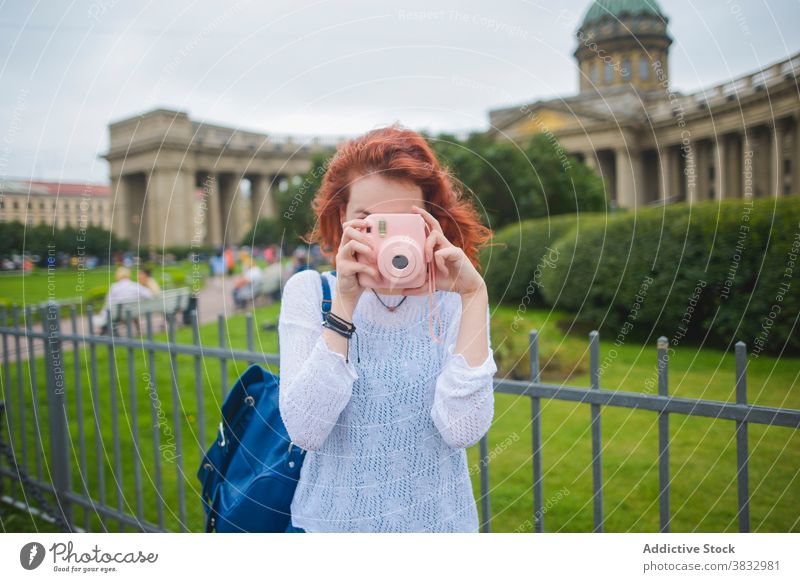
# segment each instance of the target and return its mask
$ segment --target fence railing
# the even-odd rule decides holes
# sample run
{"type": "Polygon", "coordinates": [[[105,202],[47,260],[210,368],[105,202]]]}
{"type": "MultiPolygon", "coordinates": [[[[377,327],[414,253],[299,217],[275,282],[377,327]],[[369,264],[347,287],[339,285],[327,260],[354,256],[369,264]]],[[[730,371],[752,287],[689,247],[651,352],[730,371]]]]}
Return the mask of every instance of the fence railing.
{"type": "MultiPolygon", "coordinates": [[[[204,345],[195,312],[190,316],[191,343],[177,343],[175,315],[167,315],[166,339],[155,339],[151,312],[146,316],[144,337],[134,337],[131,314],[127,313],[124,336],[96,334],[92,328],[90,308],[85,331],[80,329],[76,308],[71,308],[69,329],[63,329],[57,306],[38,307],[42,329],[33,329],[33,309],[26,307],[24,326],[19,308],[0,309],[0,335],[2,339],[2,399],[0,436],[8,435],[10,455],[0,455],[0,502],[19,507],[72,531],[107,530],[108,521],[117,522],[119,531],[167,532],[166,517],[177,519],[178,530],[189,531],[186,485],[191,486],[193,507],[202,507],[193,474],[207,444],[206,413],[215,415],[241,363],[278,365],[280,356],[256,351],[253,315],[245,315],[246,351],[227,347],[228,325],[223,315],[218,316],[216,346],[204,345]],[[146,387],[150,408],[149,423],[139,422],[140,380],[146,387]],[[123,436],[120,429],[120,404],[126,413],[126,443],[134,451],[123,469],[123,436]],[[171,424],[167,435],[162,396],[171,395],[171,424]],[[195,439],[185,463],[184,429],[195,439]],[[44,374],[46,409],[41,408],[39,374],[44,374]],[[194,394],[189,393],[180,376],[193,374],[194,394]],[[90,460],[89,432],[93,433],[93,464],[90,460]],[[151,427],[151,435],[141,433],[140,424],[151,427]],[[218,400],[208,386],[219,385],[218,400]],[[210,376],[218,371],[220,383],[212,382],[210,376]],[[122,399],[118,389],[127,388],[127,397],[122,399]],[[70,351],[73,365],[64,365],[70,351]],[[107,498],[110,478],[113,500],[107,498]],[[100,363],[105,363],[105,373],[99,374],[100,363]],[[210,363],[218,364],[219,370],[210,370],[210,363]],[[209,395],[215,398],[207,410],[209,395]],[[30,358],[22,356],[24,345],[30,358]],[[151,497],[145,500],[145,486],[151,497]]],[[[530,397],[532,430],[533,531],[544,532],[544,484],[542,462],[541,399],[552,399],[589,405],[592,444],[593,518],[595,533],[604,531],[601,420],[603,407],[646,410],[658,415],[658,444],[660,532],[670,532],[669,418],[674,414],[730,420],[735,423],[739,530],[750,531],[748,425],[755,424],[800,428],[800,410],[748,405],[746,383],[747,356],[744,342],[736,343],[735,403],[668,396],[668,343],[665,337],[658,338],[656,358],[658,394],[652,394],[600,388],[599,333],[589,333],[591,388],[550,384],[541,382],[538,333],[534,329],[529,335],[530,382],[495,378],[495,392],[530,397]]],[[[488,435],[479,442],[481,532],[491,531],[490,458],[488,435]]]]}

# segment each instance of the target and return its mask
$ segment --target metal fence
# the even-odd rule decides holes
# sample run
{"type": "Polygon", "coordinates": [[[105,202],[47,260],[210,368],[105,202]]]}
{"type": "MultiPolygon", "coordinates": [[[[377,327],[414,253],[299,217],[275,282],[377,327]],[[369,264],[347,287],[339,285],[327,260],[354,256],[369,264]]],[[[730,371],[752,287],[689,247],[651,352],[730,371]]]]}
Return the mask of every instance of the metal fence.
{"type": "MultiPolygon", "coordinates": [[[[219,406],[235,376],[253,362],[277,366],[280,356],[256,351],[253,315],[245,315],[246,350],[234,350],[225,344],[229,328],[222,314],[218,319],[215,346],[204,345],[194,311],[189,320],[192,343],[176,342],[177,321],[173,315],[166,316],[166,339],[154,338],[152,314],[146,316],[144,337],[133,337],[131,315],[125,319],[126,335],[98,335],[91,327],[91,308],[85,332],[81,332],[75,307],[69,313],[69,329],[63,328],[58,306],[37,308],[41,329],[33,329],[34,310],[26,308],[22,325],[20,309],[0,310],[0,335],[2,339],[2,428],[10,440],[9,454],[0,457],[0,506],[7,503],[59,524],[62,529],[72,531],[108,530],[109,523],[117,522],[119,531],[188,531],[187,484],[193,509],[202,507],[194,472],[207,445],[206,412],[218,417],[219,406]],[[143,434],[137,422],[141,395],[137,389],[141,366],[148,370],[151,435],[143,434]],[[170,471],[166,471],[159,417],[164,415],[161,394],[171,397],[170,471]],[[119,405],[125,412],[132,461],[124,468],[119,405]],[[208,390],[208,362],[219,364],[219,396],[208,390]],[[185,460],[184,429],[190,430],[197,446],[191,446],[185,460]],[[46,409],[41,410],[39,374],[44,373],[46,409]],[[167,387],[156,381],[157,371],[168,375],[167,387]],[[186,408],[195,409],[197,418],[186,420],[186,408]],[[177,529],[166,526],[166,517],[176,519],[177,529]],[[107,370],[98,372],[104,350],[107,370]],[[99,403],[108,396],[108,410],[104,413],[99,403]],[[185,373],[195,377],[187,383],[179,380],[185,373]],[[117,388],[127,387],[127,398],[119,395],[117,388]],[[64,365],[70,351],[74,365],[64,365]],[[94,464],[87,454],[93,444],[94,464]],[[23,346],[33,358],[23,358],[23,346]],[[35,450],[31,464],[29,447],[35,450]],[[89,428],[95,435],[90,444],[89,428]],[[112,495],[106,494],[111,480],[112,495]],[[192,362],[180,363],[180,356],[192,362]]],[[[589,335],[591,388],[541,383],[538,332],[529,335],[530,381],[495,379],[495,392],[531,398],[532,443],[533,531],[544,532],[544,487],[542,465],[541,400],[545,398],[586,404],[590,407],[594,532],[604,531],[601,441],[601,409],[607,407],[647,410],[658,415],[660,532],[670,531],[669,417],[674,414],[735,421],[736,438],[739,530],[750,531],[748,471],[748,424],[756,424],[800,428],[800,410],[748,405],[746,383],[747,354],[744,342],[735,345],[736,366],[735,403],[674,397],[668,395],[668,344],[665,336],[658,339],[656,363],[658,394],[600,389],[599,333],[593,330],[589,335]]],[[[491,531],[490,458],[488,435],[479,442],[481,532],[491,531]]]]}

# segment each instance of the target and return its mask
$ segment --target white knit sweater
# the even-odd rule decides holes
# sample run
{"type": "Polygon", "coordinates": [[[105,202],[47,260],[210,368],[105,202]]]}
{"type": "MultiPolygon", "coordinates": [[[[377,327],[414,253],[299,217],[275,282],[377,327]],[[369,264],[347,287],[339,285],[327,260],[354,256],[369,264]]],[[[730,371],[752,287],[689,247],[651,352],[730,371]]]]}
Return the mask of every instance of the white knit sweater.
{"type": "MultiPolygon", "coordinates": [[[[342,355],[329,349],[322,335],[320,302],[322,297],[320,273],[307,269],[291,276],[284,288],[279,319],[280,365],[280,413],[292,442],[307,450],[291,507],[293,524],[310,532],[475,532],[480,529],[465,448],[478,442],[491,425],[494,405],[493,376],[497,369],[490,348],[486,359],[479,367],[470,367],[462,355],[452,352],[460,327],[461,297],[455,292],[438,291],[434,294],[447,333],[441,344],[429,337],[428,295],[409,296],[395,312],[389,312],[369,290],[362,294],[352,315],[357,337],[350,338],[349,364],[342,355]],[[357,342],[361,359],[357,363],[357,342]]],[[[380,296],[389,306],[398,303],[399,296],[380,296]]],[[[336,292],[336,277],[328,272],[332,298],[336,292]]]]}

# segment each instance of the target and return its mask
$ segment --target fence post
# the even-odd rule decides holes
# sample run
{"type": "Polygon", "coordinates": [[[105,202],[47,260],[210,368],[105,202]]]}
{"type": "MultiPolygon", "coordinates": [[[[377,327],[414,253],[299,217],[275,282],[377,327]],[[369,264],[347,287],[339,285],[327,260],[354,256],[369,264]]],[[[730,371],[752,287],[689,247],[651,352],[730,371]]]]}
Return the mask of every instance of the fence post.
{"type": "MultiPolygon", "coordinates": [[[[669,413],[665,410],[659,411],[658,424],[659,462],[659,496],[660,518],[660,533],[668,533],[670,529],[669,442],[669,413]]],[[[667,336],[660,336],[657,341],[657,358],[658,390],[659,396],[668,396],[668,352],[669,342],[667,336]]]]}
{"type": "MultiPolygon", "coordinates": [[[[11,413],[6,411],[6,402],[0,398],[0,441],[2,443],[4,426],[7,427],[9,437],[8,440],[8,450],[15,455],[16,461],[16,453],[12,447],[14,443],[14,439],[11,413]]],[[[10,383],[11,383],[9,355],[7,334],[3,331],[2,336],[2,353],[3,357],[2,370],[4,380],[3,384],[10,393],[10,383]]],[[[7,326],[7,309],[4,305],[0,307],[0,326],[7,326]]],[[[5,496],[5,476],[0,473],[0,496],[5,496]]],[[[5,464],[6,460],[4,455],[0,455],[0,468],[5,464]]],[[[9,479],[10,488],[9,492],[13,491],[14,486],[13,481],[9,479]]],[[[8,399],[8,406],[10,409],[11,399],[6,395],[8,399]]],[[[21,371],[18,367],[18,375],[21,376],[21,371]]],[[[16,323],[16,304],[14,318],[16,323]]],[[[9,470],[14,469],[9,464],[9,470]]],[[[16,350],[19,358],[19,349],[16,350]]]]}
{"type": "MultiPolygon", "coordinates": [[[[253,312],[248,312],[245,317],[246,325],[247,348],[250,353],[255,352],[254,329],[253,312]]],[[[255,362],[251,360],[247,362],[249,367],[255,363],[255,362]]]]}
{"type": "MultiPolygon", "coordinates": [[[[542,462],[541,411],[540,398],[532,395],[531,400],[532,430],[533,465],[534,524],[534,533],[543,533],[544,529],[543,522],[543,485],[542,462]]],[[[530,330],[529,338],[530,376],[531,382],[537,385],[540,381],[540,361],[538,335],[538,329],[530,330]]]]}
{"type": "Polygon", "coordinates": [[[481,512],[482,514],[481,533],[491,533],[491,511],[488,467],[489,462],[488,443],[488,433],[479,440],[480,467],[481,512]]]}
{"type": "Polygon", "coordinates": [[[46,308],[39,309],[42,325],[48,336],[45,342],[45,359],[47,370],[47,396],[51,461],[53,473],[53,485],[57,503],[70,532],[73,531],[72,505],[67,496],[71,488],[69,437],[67,426],[67,407],[65,374],[60,325],[60,306],[54,302],[49,302],[46,308]]]}
{"type": "MultiPolygon", "coordinates": [[[[737,471],[737,480],[740,532],[745,533],[750,531],[749,501],[748,436],[748,421],[736,421],[737,471]]],[[[735,345],[736,375],[736,404],[747,405],[746,369],[747,365],[747,357],[746,344],[742,341],[738,341],[735,345]]]]}
{"type": "MultiPolygon", "coordinates": [[[[592,403],[591,408],[592,465],[593,475],[593,496],[594,532],[604,532],[603,524],[602,463],[601,422],[600,405],[592,403]]],[[[597,330],[592,330],[589,335],[590,349],[590,371],[591,389],[600,391],[599,352],[599,334],[597,330]]]]}
{"type": "MultiPolygon", "coordinates": [[[[197,403],[197,417],[199,428],[199,438],[200,442],[203,446],[207,446],[206,433],[204,392],[203,379],[203,357],[202,353],[194,358],[195,364],[195,391],[197,403]]],[[[202,343],[200,335],[200,330],[199,313],[193,310],[184,321],[192,327],[192,338],[193,346],[202,348],[202,343]]]]}

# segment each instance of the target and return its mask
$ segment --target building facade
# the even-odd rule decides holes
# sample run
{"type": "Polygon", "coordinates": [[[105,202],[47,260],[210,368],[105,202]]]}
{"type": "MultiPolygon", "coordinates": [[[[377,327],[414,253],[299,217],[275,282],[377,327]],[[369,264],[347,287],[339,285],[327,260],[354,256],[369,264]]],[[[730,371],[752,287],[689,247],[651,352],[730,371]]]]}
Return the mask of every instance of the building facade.
{"type": "Polygon", "coordinates": [[[319,151],[332,154],[339,140],[314,138],[305,141],[289,136],[275,136],[191,120],[186,112],[158,109],[110,124],[110,149],[103,157],[110,165],[111,191],[114,199],[113,228],[115,233],[144,247],[192,246],[238,244],[257,218],[274,216],[273,192],[283,182],[310,172],[312,155],[319,151]],[[192,212],[194,193],[200,191],[199,211],[192,212]]]}
{"type": "Polygon", "coordinates": [[[111,225],[111,216],[112,204],[110,187],[101,184],[20,179],[11,179],[0,184],[0,223],[18,221],[31,226],[43,224],[60,228],[68,226],[79,228],[94,226],[110,229],[111,225]]]}
{"type": "Polygon", "coordinates": [[[669,81],[669,48],[672,42],[668,29],[668,18],[654,0],[597,0],[591,4],[577,30],[577,47],[574,53],[578,66],[580,92],[576,95],[490,110],[490,133],[500,139],[522,143],[537,133],[552,134],[563,149],[595,168],[604,180],[610,205],[624,208],[715,199],[778,196],[800,193],[800,92],[798,84],[800,53],[764,68],[687,95],[673,89],[669,81]]]}

